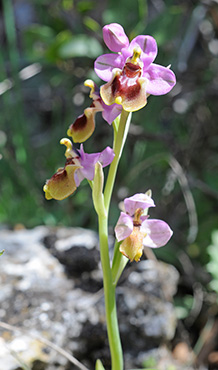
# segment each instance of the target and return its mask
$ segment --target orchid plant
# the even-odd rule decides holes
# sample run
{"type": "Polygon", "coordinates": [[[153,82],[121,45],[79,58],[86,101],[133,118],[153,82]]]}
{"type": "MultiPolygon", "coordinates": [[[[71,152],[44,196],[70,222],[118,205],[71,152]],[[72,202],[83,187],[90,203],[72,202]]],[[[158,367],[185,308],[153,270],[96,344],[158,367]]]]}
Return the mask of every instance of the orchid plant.
{"type": "MultiPolygon", "coordinates": [[[[147,212],[150,207],[155,207],[150,190],[145,193],[139,193],[124,199],[123,208],[115,228],[115,244],[113,258],[110,262],[108,243],[108,217],[110,208],[111,198],[119,162],[127,136],[131,120],[132,112],[142,109],[147,103],[148,95],[162,95],[167,93],[174,87],[176,80],[175,76],[170,68],[153,63],[157,53],[157,43],[153,37],[145,35],[138,35],[130,43],[121,25],[113,23],[103,27],[103,38],[106,45],[113,52],[99,56],[95,62],[94,68],[96,73],[105,83],[99,89],[91,79],[84,82],[90,89],[91,106],[85,109],[83,114],[79,116],[69,128],[67,134],[76,143],[80,143],[80,149],[76,148],[70,140],[66,138],[62,139],[60,143],[66,146],[66,162],[63,168],[58,169],[56,173],[43,185],[46,199],[62,200],[74,193],[83,180],[87,179],[91,187],[94,207],[98,217],[100,251],[103,276],[107,328],[111,357],[111,370],[123,370],[123,357],[117,318],[115,292],[118,281],[128,261],[139,261],[142,255],[144,246],[152,248],[157,248],[165,245],[172,236],[172,231],[167,223],[161,220],[149,219],[147,212]],[[95,129],[95,116],[97,112],[101,112],[103,119],[113,127],[114,135],[113,148],[108,147],[101,152],[89,154],[84,151],[83,144],[92,134],[95,129]],[[103,168],[109,166],[108,176],[105,182],[103,168]]],[[[104,369],[101,360],[96,361],[96,370],[104,369]]]]}

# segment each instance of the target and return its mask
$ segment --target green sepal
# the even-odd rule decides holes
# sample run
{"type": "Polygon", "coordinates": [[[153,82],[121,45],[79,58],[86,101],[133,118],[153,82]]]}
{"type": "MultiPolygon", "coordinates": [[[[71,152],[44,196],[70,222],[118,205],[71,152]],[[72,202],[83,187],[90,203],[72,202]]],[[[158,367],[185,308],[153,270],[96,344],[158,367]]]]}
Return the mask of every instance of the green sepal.
{"type": "Polygon", "coordinates": [[[106,212],[104,202],[103,190],[104,180],[104,175],[101,163],[99,162],[97,162],[95,166],[95,174],[93,182],[93,189],[92,193],[94,206],[96,211],[98,215],[104,217],[106,216],[106,212]]]}
{"type": "Polygon", "coordinates": [[[4,252],[4,250],[3,250],[1,251],[0,252],[0,257],[4,252]]]}
{"type": "Polygon", "coordinates": [[[105,370],[105,369],[100,359],[99,359],[96,361],[95,370],[105,370]]]}
{"type": "Polygon", "coordinates": [[[116,286],[119,279],[129,259],[122,254],[119,249],[119,247],[121,243],[116,241],[114,248],[114,253],[112,265],[112,277],[113,285],[115,285],[116,286]]]}

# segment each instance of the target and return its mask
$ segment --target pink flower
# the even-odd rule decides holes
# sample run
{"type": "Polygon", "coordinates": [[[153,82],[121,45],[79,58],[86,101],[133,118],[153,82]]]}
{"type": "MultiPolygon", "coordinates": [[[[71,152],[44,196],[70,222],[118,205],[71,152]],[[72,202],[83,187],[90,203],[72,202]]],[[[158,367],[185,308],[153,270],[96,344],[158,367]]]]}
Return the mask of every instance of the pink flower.
{"type": "Polygon", "coordinates": [[[146,212],[148,208],[155,207],[154,201],[147,193],[145,194],[140,193],[124,200],[125,212],[121,212],[119,219],[115,228],[115,232],[118,242],[122,241],[120,248],[120,252],[130,259],[130,261],[139,261],[143,251],[144,246],[153,248],[157,248],[163,246],[168,242],[172,235],[172,231],[167,223],[161,220],[153,219],[148,219],[146,212]]]}
{"type": "Polygon", "coordinates": [[[84,152],[82,143],[79,150],[73,148],[73,145],[69,139],[63,138],[60,143],[65,145],[67,148],[65,154],[67,159],[64,167],[58,169],[56,173],[47,181],[43,188],[47,200],[53,199],[60,200],[65,199],[74,192],[83,180],[85,178],[91,181],[94,179],[95,171],[95,164],[99,161],[102,165],[102,167],[109,165],[112,161],[114,157],[114,153],[112,149],[108,147],[101,152],[89,154],[84,152]]]}
{"type": "Polygon", "coordinates": [[[91,80],[86,80],[84,85],[90,87],[91,91],[90,93],[90,97],[93,101],[90,107],[86,108],[83,114],[78,117],[73,124],[71,124],[67,132],[68,136],[72,137],[74,142],[78,142],[80,143],[86,141],[92,134],[95,128],[95,115],[97,112],[101,112],[104,119],[111,125],[116,117],[120,115],[122,108],[119,104],[113,104],[109,106],[104,103],[100,95],[100,90],[95,83],[91,80]]]}
{"type": "Polygon", "coordinates": [[[122,27],[119,24],[113,23],[103,27],[103,37],[105,42],[109,49],[118,54],[106,54],[99,56],[95,62],[95,71],[100,78],[108,83],[101,87],[101,96],[104,102],[109,105],[115,103],[121,104],[126,111],[135,111],[146,105],[148,95],[162,95],[167,93],[172,89],[176,82],[175,74],[169,68],[153,63],[157,53],[157,44],[153,37],[145,35],[140,35],[134,38],[130,43],[122,27]]]}

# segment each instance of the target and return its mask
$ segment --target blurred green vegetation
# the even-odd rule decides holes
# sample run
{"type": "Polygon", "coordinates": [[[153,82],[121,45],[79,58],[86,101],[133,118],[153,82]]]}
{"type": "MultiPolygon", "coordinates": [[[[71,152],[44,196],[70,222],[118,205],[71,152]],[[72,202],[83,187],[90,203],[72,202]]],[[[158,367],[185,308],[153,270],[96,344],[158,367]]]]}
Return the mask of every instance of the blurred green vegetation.
{"type": "MultiPolygon", "coordinates": [[[[120,166],[111,211],[111,224],[115,225],[119,212],[117,205],[125,196],[151,189],[157,206],[150,216],[166,219],[174,231],[174,237],[167,247],[157,251],[158,257],[172,263],[181,269],[183,254],[194,263],[205,265],[208,261],[207,247],[210,243],[211,233],[218,225],[218,150],[217,106],[218,84],[217,4],[212,1],[169,1],[91,0],[57,0],[52,2],[48,0],[20,1],[4,0],[1,5],[0,100],[1,107],[0,124],[0,222],[13,227],[19,223],[29,228],[39,224],[54,225],[71,225],[96,228],[95,212],[89,212],[92,206],[90,188],[84,181],[74,195],[61,202],[45,201],[42,189],[44,182],[65,162],[64,149],[58,142],[65,136],[68,127],[90,102],[88,89],[82,83],[89,77],[102,84],[92,69],[96,57],[107,50],[102,39],[102,25],[112,22],[120,22],[131,39],[138,34],[150,34],[158,40],[159,52],[156,63],[171,65],[177,76],[177,85],[168,96],[149,97],[148,106],[133,114],[133,122],[120,166]]],[[[112,129],[98,114],[95,134],[84,144],[87,152],[102,150],[112,143],[112,129]]]]}
{"type": "MultiPolygon", "coordinates": [[[[212,277],[212,279],[209,284],[210,288],[218,294],[218,267],[217,269],[218,263],[218,230],[217,230],[212,233],[212,243],[207,249],[209,256],[209,261],[206,266],[208,272],[211,273],[212,277]]],[[[218,301],[218,297],[217,295],[217,299],[218,301]]]]}

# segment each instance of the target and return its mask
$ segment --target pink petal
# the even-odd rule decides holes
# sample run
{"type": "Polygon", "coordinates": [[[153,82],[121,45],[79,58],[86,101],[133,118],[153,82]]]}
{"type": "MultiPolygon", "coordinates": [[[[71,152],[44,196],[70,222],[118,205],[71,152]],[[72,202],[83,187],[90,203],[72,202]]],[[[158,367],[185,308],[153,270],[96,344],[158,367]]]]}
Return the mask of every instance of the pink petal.
{"type": "Polygon", "coordinates": [[[108,166],[113,160],[113,159],[115,155],[113,149],[108,146],[109,147],[107,147],[101,152],[98,160],[102,165],[102,167],[108,166]]]}
{"type": "Polygon", "coordinates": [[[160,65],[155,64],[151,64],[147,70],[144,69],[143,77],[145,77],[148,79],[147,92],[148,94],[155,95],[162,95],[168,93],[174,86],[176,82],[176,78],[174,74],[170,69],[160,65]]]}
{"type": "Polygon", "coordinates": [[[142,60],[144,67],[144,69],[147,69],[149,65],[153,62],[157,55],[157,44],[154,38],[150,36],[146,35],[139,35],[132,40],[130,44],[129,49],[132,53],[134,48],[139,47],[142,51],[142,53],[140,59],[142,60]]]}
{"type": "Polygon", "coordinates": [[[116,226],[115,229],[116,238],[118,241],[118,242],[123,240],[129,236],[132,233],[133,229],[133,221],[131,217],[125,213],[123,212],[121,212],[121,213],[116,226]]]}
{"type": "Polygon", "coordinates": [[[81,171],[76,170],[74,176],[75,183],[77,187],[79,186],[82,181],[83,181],[85,177],[82,171],[80,170],[81,171]]]}
{"type": "Polygon", "coordinates": [[[127,36],[126,35],[122,26],[116,23],[112,23],[103,27],[103,38],[105,43],[110,50],[116,52],[120,52],[123,47],[128,47],[129,45],[129,41],[127,36]]]}
{"type": "Polygon", "coordinates": [[[102,113],[103,118],[110,124],[112,124],[112,123],[115,119],[117,117],[121,114],[122,110],[122,106],[117,104],[113,104],[109,106],[102,102],[102,105],[104,109],[102,113]]]}
{"type": "Polygon", "coordinates": [[[131,216],[133,216],[135,212],[138,208],[142,208],[143,210],[150,207],[155,207],[155,205],[153,199],[146,194],[142,193],[138,193],[133,196],[125,199],[124,201],[125,211],[131,216]]]}
{"type": "Polygon", "coordinates": [[[80,167],[76,172],[75,176],[75,180],[77,187],[78,187],[81,182],[85,177],[89,180],[93,180],[95,172],[95,164],[99,161],[101,162],[103,167],[109,165],[112,161],[114,157],[114,153],[112,149],[108,147],[104,150],[102,152],[94,153],[89,154],[84,152],[83,146],[82,143],[78,152],[80,156],[79,161],[81,165],[81,169],[80,167]]]}
{"type": "Polygon", "coordinates": [[[94,68],[97,75],[104,81],[109,81],[112,77],[112,70],[115,68],[123,69],[124,63],[122,55],[116,54],[105,54],[100,56],[96,59],[96,60],[94,64],[94,68]]]}
{"type": "Polygon", "coordinates": [[[165,222],[161,220],[152,219],[150,220],[148,219],[143,222],[140,229],[141,231],[146,233],[147,234],[144,239],[143,242],[144,246],[150,247],[152,248],[156,248],[164,246],[169,240],[171,237],[173,233],[168,224],[165,222]]]}

